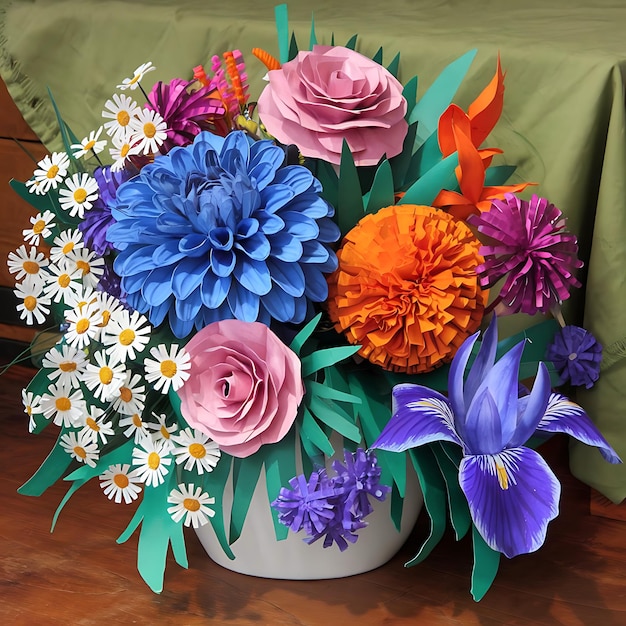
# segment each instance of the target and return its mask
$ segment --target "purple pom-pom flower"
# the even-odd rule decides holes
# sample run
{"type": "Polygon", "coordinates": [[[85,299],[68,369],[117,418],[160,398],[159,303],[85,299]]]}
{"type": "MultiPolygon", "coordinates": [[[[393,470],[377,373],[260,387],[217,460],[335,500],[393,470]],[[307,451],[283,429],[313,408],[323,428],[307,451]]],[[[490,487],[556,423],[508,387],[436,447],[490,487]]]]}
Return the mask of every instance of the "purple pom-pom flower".
{"type": "Polygon", "coordinates": [[[560,374],[562,383],[570,382],[574,386],[584,386],[589,390],[598,379],[600,374],[600,366],[602,359],[602,346],[590,332],[578,326],[569,325],[564,327],[556,334],[552,343],[548,346],[546,358],[552,362],[560,374]]]}
{"type": "Polygon", "coordinates": [[[491,287],[506,276],[499,297],[510,313],[522,312],[530,315],[547,312],[551,307],[567,299],[572,287],[580,287],[580,283],[574,275],[575,271],[583,265],[577,256],[578,248],[576,237],[565,229],[566,221],[559,209],[545,199],[533,195],[530,201],[522,200],[512,194],[506,194],[503,200],[493,200],[490,210],[467,220],[491,241],[490,245],[482,246],[480,252],[486,260],[477,269],[482,287],[491,287]]]}

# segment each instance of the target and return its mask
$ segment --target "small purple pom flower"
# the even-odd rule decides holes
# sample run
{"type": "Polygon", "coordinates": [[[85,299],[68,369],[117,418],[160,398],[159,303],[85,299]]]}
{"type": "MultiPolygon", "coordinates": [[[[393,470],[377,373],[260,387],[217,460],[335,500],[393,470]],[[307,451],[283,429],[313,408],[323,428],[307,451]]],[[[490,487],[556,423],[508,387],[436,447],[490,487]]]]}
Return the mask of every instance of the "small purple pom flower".
{"type": "Polygon", "coordinates": [[[578,250],[576,237],[565,229],[566,220],[561,212],[544,198],[533,195],[530,201],[524,201],[512,194],[506,194],[503,200],[493,200],[490,210],[467,220],[494,243],[483,246],[480,251],[486,261],[477,268],[482,287],[491,287],[503,278],[507,277],[500,291],[500,298],[511,313],[521,312],[532,315],[538,312],[546,312],[554,305],[568,299],[571,287],[580,287],[580,283],[573,274],[583,263],[577,258],[578,250]]]}
{"type": "Polygon", "coordinates": [[[590,332],[580,327],[569,325],[563,328],[556,334],[552,343],[548,346],[546,358],[552,362],[558,370],[561,377],[561,383],[569,382],[574,386],[580,386],[584,385],[587,389],[591,388],[598,379],[600,374],[600,366],[602,359],[602,346],[590,332]]]}

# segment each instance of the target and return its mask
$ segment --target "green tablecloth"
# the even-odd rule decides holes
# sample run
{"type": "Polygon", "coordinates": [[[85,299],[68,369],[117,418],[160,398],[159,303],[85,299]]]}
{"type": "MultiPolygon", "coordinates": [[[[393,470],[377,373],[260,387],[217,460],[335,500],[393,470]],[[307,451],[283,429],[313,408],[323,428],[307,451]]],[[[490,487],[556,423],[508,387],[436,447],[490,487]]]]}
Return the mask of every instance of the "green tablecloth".
{"type": "MultiPolygon", "coordinates": [[[[552,201],[568,216],[570,229],[579,234],[585,288],[573,296],[566,309],[567,321],[588,327],[605,346],[606,367],[597,386],[577,397],[621,456],[626,459],[626,347],[626,196],[624,185],[626,150],[623,73],[626,69],[626,4],[620,0],[527,0],[523,2],[507,0],[391,0],[387,2],[321,0],[311,3],[298,0],[290,3],[290,22],[300,41],[307,45],[313,8],[319,43],[329,43],[332,31],[338,44],[359,33],[359,51],[372,55],[383,45],[387,62],[401,50],[401,79],[418,73],[421,93],[446,64],[473,47],[479,53],[456,99],[461,106],[468,104],[493,74],[498,51],[507,75],[504,113],[488,144],[505,148],[504,161],[519,165],[513,180],[538,181],[538,192],[552,201]]],[[[55,118],[45,88],[49,86],[69,126],[81,137],[102,123],[101,108],[117,83],[144,61],[151,60],[158,69],[148,76],[155,81],[189,76],[194,65],[208,63],[212,55],[238,46],[247,56],[253,94],[261,91],[263,70],[248,52],[255,45],[277,53],[272,1],[240,0],[234,3],[199,0],[19,0],[0,3],[0,72],[25,119],[51,150],[60,147],[55,118]]],[[[574,443],[570,460],[575,474],[617,502],[626,497],[626,466],[607,465],[596,450],[574,443]]]]}

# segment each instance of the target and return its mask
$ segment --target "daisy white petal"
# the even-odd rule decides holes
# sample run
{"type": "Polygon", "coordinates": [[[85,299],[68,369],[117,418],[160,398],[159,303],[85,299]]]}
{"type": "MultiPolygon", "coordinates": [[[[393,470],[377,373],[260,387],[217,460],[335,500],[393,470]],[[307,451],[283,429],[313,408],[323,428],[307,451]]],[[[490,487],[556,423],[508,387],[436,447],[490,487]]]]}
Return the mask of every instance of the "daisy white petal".
{"type": "Polygon", "coordinates": [[[89,409],[89,411],[85,416],[85,422],[83,427],[80,432],[86,435],[89,440],[97,443],[99,439],[103,445],[107,443],[109,436],[113,436],[115,433],[110,422],[105,419],[104,411],[100,408],[92,405],[89,409]]]}
{"type": "Polygon", "coordinates": [[[81,271],[77,268],[68,268],[65,263],[61,262],[60,264],[52,264],[48,266],[47,283],[43,293],[57,303],[61,301],[66,302],[66,299],[75,295],[81,289],[81,271]]]}
{"type": "Polygon", "coordinates": [[[122,498],[126,505],[137,499],[141,490],[140,482],[137,470],[130,470],[130,464],[116,464],[111,466],[100,475],[100,485],[104,493],[109,499],[121,504],[122,498]]]}
{"type": "Polygon", "coordinates": [[[42,252],[38,252],[36,248],[31,246],[30,251],[27,252],[25,245],[21,245],[15,252],[10,252],[8,255],[7,265],[10,273],[15,274],[16,281],[29,276],[39,276],[44,268],[48,267],[49,261],[42,252]]]}
{"type": "Polygon", "coordinates": [[[48,419],[52,419],[56,425],[61,426],[71,427],[80,425],[83,418],[87,411],[85,400],[81,389],[72,390],[69,386],[59,383],[48,386],[48,391],[42,395],[41,402],[42,414],[48,419]]]}
{"type": "Polygon", "coordinates": [[[22,393],[22,400],[24,408],[24,412],[29,416],[29,422],[28,426],[29,432],[33,432],[36,425],[34,417],[42,413],[41,400],[41,396],[35,396],[33,392],[23,388],[22,393]]]}
{"type": "Polygon", "coordinates": [[[132,130],[131,142],[138,152],[145,154],[153,154],[158,152],[159,146],[167,139],[167,125],[159,113],[149,109],[142,109],[136,118],[133,118],[129,124],[132,130]]]}
{"type": "Polygon", "coordinates": [[[106,347],[106,352],[124,362],[129,359],[134,360],[138,353],[142,352],[150,340],[151,328],[146,317],[136,311],[121,310],[109,323],[102,336],[102,342],[106,347]]]}
{"type": "Polygon", "coordinates": [[[105,263],[104,259],[96,253],[85,248],[81,248],[71,253],[68,257],[68,263],[72,264],[81,271],[81,275],[83,286],[95,288],[98,284],[104,273],[105,263]]]}
{"type": "Polygon", "coordinates": [[[73,144],[69,147],[75,152],[73,154],[74,158],[80,158],[87,155],[91,152],[95,154],[101,153],[107,143],[107,139],[99,140],[99,137],[103,129],[101,125],[96,131],[91,131],[88,136],[83,139],[79,144],[73,144]]]}
{"type": "Polygon", "coordinates": [[[146,485],[156,487],[164,482],[164,478],[169,472],[169,467],[172,463],[172,459],[169,455],[169,444],[163,440],[155,440],[149,437],[142,437],[133,451],[132,458],[133,465],[137,466],[139,477],[146,485]]]}
{"type": "Polygon", "coordinates": [[[115,318],[124,308],[124,307],[120,300],[114,296],[102,291],[96,292],[97,298],[97,307],[101,315],[102,319],[100,326],[102,330],[106,329],[111,320],[115,318]]]}
{"type": "Polygon", "coordinates": [[[96,303],[80,307],[76,307],[66,312],[65,319],[68,326],[65,337],[68,344],[77,348],[81,349],[89,345],[92,340],[96,340],[99,336],[101,331],[100,325],[102,321],[102,316],[96,303]]]}
{"type": "Polygon", "coordinates": [[[53,245],[50,250],[50,260],[54,263],[58,263],[63,260],[67,260],[68,255],[79,248],[83,248],[85,244],[84,244],[80,230],[75,229],[73,230],[66,230],[60,233],[53,241],[53,245]]]}
{"type": "Polygon", "coordinates": [[[140,82],[147,73],[156,69],[151,62],[146,62],[139,66],[134,72],[132,78],[124,78],[121,84],[116,85],[118,89],[126,90],[127,89],[134,90],[138,87],[140,82]]]}
{"type": "Polygon", "coordinates": [[[95,363],[88,363],[84,374],[82,378],[84,383],[97,399],[107,401],[115,397],[119,392],[119,390],[125,380],[127,375],[124,364],[109,356],[103,351],[98,351],[93,356],[95,363]]]}
{"type": "Polygon", "coordinates": [[[108,135],[112,136],[114,144],[121,138],[129,136],[130,132],[129,122],[140,112],[141,108],[133,99],[124,94],[114,94],[111,99],[106,101],[102,113],[102,117],[112,121],[105,122],[104,127],[108,135]]]}
{"type": "Polygon", "coordinates": [[[133,374],[128,371],[126,379],[120,388],[116,397],[112,401],[112,408],[116,411],[124,415],[142,414],[144,408],[146,395],[142,377],[137,374],[133,374]]]}
{"type": "Polygon", "coordinates": [[[74,173],[65,183],[66,187],[59,190],[59,201],[61,208],[68,212],[72,218],[77,216],[81,219],[83,219],[85,211],[89,211],[93,206],[93,202],[98,198],[99,192],[97,181],[87,173],[74,173]]]}
{"type": "MultiPolygon", "coordinates": [[[[35,180],[39,183],[35,189],[38,194],[45,194],[51,187],[56,189],[59,183],[63,180],[67,173],[70,163],[68,156],[64,153],[54,152],[50,155],[45,156],[42,160],[38,162],[38,166],[33,175],[35,180]]],[[[31,186],[28,191],[33,190],[31,186]]]]}
{"type": "Polygon", "coordinates": [[[135,442],[137,443],[145,437],[149,437],[150,435],[147,422],[143,421],[141,414],[139,412],[120,418],[119,423],[119,428],[126,428],[123,434],[128,438],[133,437],[135,442]]]}
{"type": "Polygon", "coordinates": [[[42,361],[42,367],[52,370],[47,374],[49,379],[53,381],[58,378],[58,382],[66,385],[71,388],[78,388],[81,377],[85,370],[87,362],[86,356],[84,352],[70,345],[64,344],[57,344],[47,352],[42,361]]]}
{"type": "Polygon", "coordinates": [[[96,462],[99,458],[99,452],[97,444],[89,440],[87,436],[82,433],[70,432],[61,436],[60,443],[64,450],[75,459],[92,467],[96,467],[96,462]]]}
{"type": "Polygon", "coordinates": [[[111,157],[114,161],[111,167],[111,171],[118,171],[124,168],[129,157],[139,153],[138,147],[132,144],[133,138],[130,128],[129,131],[122,134],[120,133],[112,139],[113,147],[109,149],[111,157]]]}
{"type": "Polygon", "coordinates": [[[188,470],[192,470],[199,474],[206,472],[211,472],[218,462],[221,456],[221,452],[218,446],[214,441],[210,440],[208,436],[200,431],[187,428],[178,434],[174,434],[171,438],[174,444],[173,453],[176,457],[176,463],[180,465],[184,463],[183,469],[188,470]]]}
{"type": "Polygon", "coordinates": [[[215,510],[207,506],[215,503],[215,498],[210,496],[199,487],[195,488],[194,484],[179,484],[177,489],[172,490],[168,498],[168,502],[174,505],[167,509],[173,520],[176,522],[183,520],[184,525],[188,527],[192,525],[194,529],[204,525],[215,515],[215,510]]]}
{"type": "Polygon", "coordinates": [[[20,315],[20,319],[25,320],[27,325],[40,324],[44,323],[50,311],[51,300],[48,296],[42,293],[42,285],[35,280],[27,279],[22,283],[17,285],[13,292],[19,301],[16,308],[20,315]]]}
{"type": "Polygon", "coordinates": [[[179,389],[190,376],[187,371],[191,366],[189,354],[183,349],[176,344],[171,344],[169,351],[163,343],[150,349],[150,354],[154,359],[145,358],[144,365],[146,373],[146,380],[153,384],[154,388],[167,394],[171,385],[175,391],[179,389]]]}
{"type": "Polygon", "coordinates": [[[173,445],[171,441],[172,434],[176,433],[178,429],[177,424],[167,425],[167,414],[159,414],[153,413],[153,417],[157,420],[157,423],[151,422],[148,424],[148,428],[154,431],[154,435],[156,439],[161,439],[167,442],[170,449],[173,445]]]}
{"type": "Polygon", "coordinates": [[[30,217],[31,227],[22,231],[25,241],[35,246],[39,245],[41,239],[45,239],[51,235],[56,225],[54,221],[55,215],[51,211],[47,210],[42,213],[30,217]]]}

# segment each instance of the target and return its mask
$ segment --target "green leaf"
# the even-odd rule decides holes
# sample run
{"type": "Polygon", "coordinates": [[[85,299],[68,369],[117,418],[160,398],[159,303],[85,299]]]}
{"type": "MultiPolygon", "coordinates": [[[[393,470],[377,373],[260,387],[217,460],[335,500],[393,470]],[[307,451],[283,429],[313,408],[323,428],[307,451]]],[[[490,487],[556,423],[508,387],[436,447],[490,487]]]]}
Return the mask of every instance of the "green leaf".
{"type": "Polygon", "coordinates": [[[351,50],[355,50],[358,34],[354,34],[348,41],[345,45],[345,47],[351,49],[351,50]]]}
{"type": "Polygon", "coordinates": [[[428,138],[414,153],[409,164],[406,183],[411,184],[426,174],[428,171],[442,161],[442,155],[438,141],[438,134],[436,130],[428,138]]]}
{"type": "Polygon", "coordinates": [[[338,182],[338,200],[336,216],[341,233],[344,235],[356,225],[363,215],[363,203],[361,189],[357,169],[348,145],[344,138],[343,142],[340,169],[340,174],[338,182]]]}
{"type": "Polygon", "coordinates": [[[363,198],[366,205],[365,213],[375,213],[380,209],[394,204],[394,186],[393,175],[390,163],[385,159],[377,168],[373,183],[370,190],[363,198]]]}
{"type": "Polygon", "coordinates": [[[204,481],[205,489],[210,496],[215,498],[215,503],[211,506],[215,511],[215,515],[209,519],[218,540],[224,552],[229,559],[233,560],[235,557],[231,549],[226,535],[225,522],[224,491],[229,478],[231,474],[231,470],[233,457],[223,452],[219,461],[212,471],[206,475],[204,481]]]}
{"type": "Polygon", "coordinates": [[[417,103],[413,110],[409,119],[410,122],[419,121],[417,138],[419,143],[425,141],[432,132],[436,130],[440,116],[450,104],[458,88],[461,84],[476,54],[477,50],[471,50],[448,65],[439,75],[417,103]]]}
{"type": "Polygon", "coordinates": [[[361,346],[339,346],[318,350],[306,356],[301,359],[302,367],[302,377],[306,378],[312,374],[326,367],[334,365],[358,352],[361,346]]]}
{"type": "Polygon", "coordinates": [[[358,443],[362,440],[360,429],[351,421],[350,415],[338,405],[334,404],[332,405],[317,396],[314,395],[306,399],[308,410],[320,421],[326,424],[332,429],[338,432],[346,438],[358,443]]]}
{"type": "Polygon", "coordinates": [[[312,15],[311,22],[310,36],[309,43],[309,50],[312,50],[315,45],[317,45],[317,36],[316,38],[314,19],[312,15]]]}
{"type": "Polygon", "coordinates": [[[248,457],[233,459],[233,501],[230,524],[229,537],[229,544],[234,543],[240,536],[253,494],[257,484],[263,464],[263,455],[259,454],[254,454],[248,457]]]}
{"type": "Polygon", "coordinates": [[[329,457],[333,455],[335,451],[327,435],[319,425],[307,407],[305,406],[303,410],[303,415],[300,427],[300,437],[302,444],[307,456],[314,464],[319,457],[321,453],[329,457]]]}
{"type": "Polygon", "coordinates": [[[339,195],[339,180],[337,175],[331,164],[325,161],[316,160],[315,173],[323,188],[321,196],[334,207],[338,207],[339,195]]]}
{"type": "Polygon", "coordinates": [[[383,49],[384,48],[380,47],[379,48],[375,54],[372,58],[372,60],[380,65],[382,65],[383,59],[383,49]]]}
{"type": "Polygon", "coordinates": [[[49,87],[47,89],[58,123],[64,148],[71,162],[76,163],[76,160],[73,155],[71,147],[72,140],[71,139],[69,129],[62,118],[59,110],[49,87]]]}
{"type": "Polygon", "coordinates": [[[429,170],[409,188],[399,202],[399,204],[413,204],[431,206],[437,196],[442,189],[454,189],[457,184],[455,169],[458,165],[458,153],[455,152],[442,160],[436,165],[429,170]]]}
{"type": "Polygon", "coordinates": [[[490,548],[479,533],[474,525],[472,530],[474,563],[471,578],[471,593],[475,601],[480,601],[484,596],[491,586],[498,572],[500,557],[500,553],[490,548]]]}
{"type": "Polygon", "coordinates": [[[397,53],[391,63],[387,66],[387,70],[397,79],[399,70],[400,57],[400,53],[397,53]]]}
{"type": "Polygon", "coordinates": [[[390,160],[391,170],[392,168],[394,190],[403,189],[407,184],[407,178],[410,174],[410,167],[417,128],[417,123],[409,125],[409,126],[403,142],[403,148],[401,152],[390,160]]]}
{"type": "Polygon", "coordinates": [[[323,384],[313,380],[306,380],[305,382],[307,393],[312,393],[323,399],[327,400],[345,402],[355,404],[361,404],[362,400],[361,397],[339,390],[328,384],[323,384]]]}
{"type": "Polygon", "coordinates": [[[407,102],[407,112],[405,116],[405,120],[409,121],[411,115],[416,103],[417,96],[418,78],[417,76],[413,76],[404,86],[402,94],[407,102]]]}
{"type": "Polygon", "coordinates": [[[12,189],[24,200],[31,206],[39,212],[44,212],[48,210],[52,211],[57,216],[61,211],[58,201],[52,200],[55,194],[54,189],[45,194],[41,195],[34,193],[30,193],[25,184],[12,178],[9,183],[12,189]]]}
{"type": "Polygon", "coordinates": [[[288,15],[288,11],[287,4],[276,5],[274,10],[279,52],[279,60],[281,64],[288,62],[289,58],[289,38],[288,15]]]}
{"type": "Polygon", "coordinates": [[[411,567],[423,561],[442,538],[446,527],[446,502],[445,483],[431,449],[427,446],[410,449],[409,454],[416,471],[424,497],[424,504],[431,521],[430,534],[416,555],[406,563],[404,567],[411,567]]]}
{"type": "Polygon", "coordinates": [[[516,166],[508,165],[500,165],[498,166],[490,166],[485,172],[485,177],[484,186],[495,186],[504,185],[510,178],[516,170],[516,166]]]}
{"type": "Polygon", "coordinates": [[[304,343],[311,337],[321,318],[322,314],[319,313],[303,327],[293,339],[289,346],[292,351],[299,356],[304,343]]]}
{"type": "Polygon", "coordinates": [[[289,60],[293,60],[296,57],[298,53],[298,47],[294,32],[293,34],[292,32],[290,43],[289,52],[289,60]]]}

